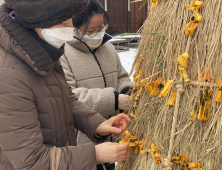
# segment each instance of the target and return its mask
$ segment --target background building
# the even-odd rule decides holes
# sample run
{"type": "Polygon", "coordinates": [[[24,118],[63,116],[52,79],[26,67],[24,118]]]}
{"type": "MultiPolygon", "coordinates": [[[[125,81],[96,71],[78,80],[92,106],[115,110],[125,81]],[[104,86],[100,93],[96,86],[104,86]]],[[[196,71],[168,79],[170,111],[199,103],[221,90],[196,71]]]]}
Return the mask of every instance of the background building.
{"type": "MultiPolygon", "coordinates": [[[[142,3],[143,2],[129,3],[134,0],[99,0],[104,7],[108,14],[110,19],[110,26],[107,32],[112,35],[128,32],[129,33],[134,33],[138,31],[138,30],[142,25],[146,18],[148,8],[146,4],[142,9],[138,10],[142,3]]],[[[1,4],[5,1],[4,0],[0,0],[0,4],[1,4]]]]}
{"type": "Polygon", "coordinates": [[[130,3],[130,2],[134,0],[99,0],[104,7],[107,12],[110,19],[110,26],[108,30],[108,33],[113,34],[117,34],[126,32],[131,33],[137,32],[138,30],[142,25],[146,18],[148,6],[148,2],[143,8],[139,10],[140,5],[141,7],[142,2],[130,3]]]}

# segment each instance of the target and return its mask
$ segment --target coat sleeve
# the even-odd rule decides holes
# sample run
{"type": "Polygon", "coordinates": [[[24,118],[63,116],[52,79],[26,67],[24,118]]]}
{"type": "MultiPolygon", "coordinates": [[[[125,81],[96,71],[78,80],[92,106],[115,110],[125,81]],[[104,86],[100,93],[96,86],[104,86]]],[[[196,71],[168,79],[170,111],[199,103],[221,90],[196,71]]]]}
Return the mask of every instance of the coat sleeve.
{"type": "Polygon", "coordinates": [[[94,111],[85,104],[77,99],[76,95],[73,93],[72,93],[70,89],[72,102],[72,107],[74,123],[75,128],[79,130],[88,136],[93,142],[100,143],[104,142],[106,140],[107,136],[106,137],[96,138],[94,134],[95,134],[95,131],[99,124],[107,120],[97,112],[95,111],[94,111]]]}
{"type": "Polygon", "coordinates": [[[106,88],[102,89],[100,88],[88,89],[84,87],[76,87],[76,81],[68,60],[65,56],[66,55],[63,55],[60,60],[65,74],[68,85],[71,87],[73,94],[74,92],[78,99],[78,100],[83,102],[84,103],[93,110],[94,110],[100,113],[103,117],[107,118],[111,115],[112,116],[116,115],[115,104],[115,97],[114,93],[115,89],[111,87],[106,88]]]}
{"type": "MultiPolygon", "coordinates": [[[[96,170],[96,165],[95,148],[94,144],[90,143],[78,146],[58,147],[43,144],[43,138],[39,120],[38,117],[38,112],[34,101],[33,90],[28,80],[25,76],[13,69],[9,68],[1,68],[0,71],[0,139],[0,147],[3,153],[10,161],[15,169],[24,170],[90,170],[96,170]]],[[[94,112],[82,118],[78,114],[74,117],[79,121],[83,121],[83,125],[88,124],[93,126],[92,130],[88,127],[84,129],[86,133],[91,134],[98,124],[105,120],[94,112]],[[97,123],[90,123],[93,116],[98,118],[98,121],[94,121],[97,123]]],[[[80,106],[82,103],[74,102],[80,106]]],[[[77,111],[81,111],[81,107],[77,111]]]]}
{"type": "Polygon", "coordinates": [[[119,56],[115,50],[116,62],[117,60],[118,79],[118,92],[121,93],[125,94],[125,92],[127,92],[133,85],[133,84],[130,80],[129,75],[123,66],[122,66],[119,56]]]}

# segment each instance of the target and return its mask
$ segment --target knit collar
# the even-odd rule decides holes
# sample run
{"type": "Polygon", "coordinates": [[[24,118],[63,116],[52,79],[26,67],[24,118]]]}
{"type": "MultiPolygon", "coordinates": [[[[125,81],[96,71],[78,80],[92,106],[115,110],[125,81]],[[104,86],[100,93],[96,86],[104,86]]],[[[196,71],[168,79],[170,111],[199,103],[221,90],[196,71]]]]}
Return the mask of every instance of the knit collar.
{"type": "MultiPolygon", "coordinates": [[[[58,49],[52,46],[48,43],[44,41],[44,40],[39,37],[39,36],[34,30],[29,28],[25,28],[36,40],[41,46],[41,47],[45,49],[45,50],[49,55],[53,61],[53,62],[58,61],[60,57],[64,54],[64,45],[66,44],[64,44],[58,49]]],[[[22,26],[21,22],[20,24],[17,18],[16,16],[14,20],[19,24],[22,26]]]]}

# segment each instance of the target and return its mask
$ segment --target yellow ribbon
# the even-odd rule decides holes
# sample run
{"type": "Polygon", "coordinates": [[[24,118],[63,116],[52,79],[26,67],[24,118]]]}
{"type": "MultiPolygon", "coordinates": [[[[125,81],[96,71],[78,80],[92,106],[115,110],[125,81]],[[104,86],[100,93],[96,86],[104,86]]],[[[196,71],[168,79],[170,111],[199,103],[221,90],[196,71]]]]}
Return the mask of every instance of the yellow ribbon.
{"type": "Polygon", "coordinates": [[[189,56],[188,53],[183,53],[185,54],[180,55],[177,59],[180,64],[180,66],[186,68],[187,70],[188,64],[188,60],[189,56]]]}
{"type": "MultiPolygon", "coordinates": [[[[208,87],[206,87],[206,89],[203,94],[203,95],[200,99],[200,108],[198,116],[198,120],[203,120],[205,121],[209,119],[210,109],[211,108],[212,94],[213,93],[211,89],[208,87]]],[[[211,82],[212,80],[211,73],[209,68],[205,68],[204,70],[206,75],[206,80],[207,82],[211,82]]],[[[201,81],[204,82],[204,77],[202,71],[201,74],[201,81]]]]}
{"type": "Polygon", "coordinates": [[[184,164],[179,170],[189,169],[193,168],[197,168],[197,164],[195,163],[187,163],[189,164],[184,164]]]}
{"type": "Polygon", "coordinates": [[[194,7],[195,7],[196,5],[197,9],[199,9],[205,4],[201,1],[199,1],[195,0],[191,2],[191,6],[194,7]]]}
{"type": "Polygon", "coordinates": [[[140,147],[140,152],[141,154],[147,150],[147,149],[146,147],[143,151],[143,149],[145,142],[146,141],[140,141],[136,139],[138,138],[136,138],[129,133],[129,131],[125,131],[124,133],[125,137],[119,142],[119,144],[123,144],[127,142],[128,141],[130,142],[128,148],[129,151],[131,151],[133,147],[137,147],[135,149],[135,154],[138,154],[139,150],[140,147]]]}
{"type": "Polygon", "coordinates": [[[209,83],[210,82],[212,81],[211,72],[209,68],[205,68],[204,70],[206,75],[206,79],[209,83]]]}
{"type": "Polygon", "coordinates": [[[154,96],[152,95],[157,96],[158,96],[159,92],[158,89],[158,85],[162,80],[161,76],[160,79],[159,77],[156,81],[152,82],[150,89],[151,93],[150,92],[150,96],[154,96]]]}
{"type": "Polygon", "coordinates": [[[146,85],[146,79],[142,79],[140,82],[141,87],[140,88],[140,89],[135,98],[136,101],[138,101],[141,95],[144,91],[144,89],[146,85]]]}
{"type": "Polygon", "coordinates": [[[137,91],[137,82],[142,75],[143,71],[142,69],[138,71],[140,72],[138,74],[134,73],[133,78],[133,79],[135,83],[134,88],[133,86],[133,90],[131,94],[130,99],[133,100],[133,96],[137,91]]]}
{"type": "Polygon", "coordinates": [[[130,99],[133,100],[133,96],[137,91],[137,86],[134,86],[134,87],[130,96],[130,99]]]}
{"type": "Polygon", "coordinates": [[[183,77],[185,82],[189,82],[190,81],[188,75],[187,76],[187,71],[182,67],[180,67],[178,68],[180,73],[182,73],[183,77]]]}
{"type": "MultiPolygon", "coordinates": [[[[205,97],[203,97],[201,100],[200,107],[198,115],[198,119],[197,117],[198,120],[203,120],[204,118],[204,107],[206,100],[205,102],[205,97]]],[[[206,92],[205,91],[203,96],[207,96],[206,95],[206,92]]]]}
{"type": "Polygon", "coordinates": [[[128,141],[133,140],[131,139],[136,139],[136,138],[132,136],[129,132],[129,130],[128,132],[127,130],[123,132],[125,137],[120,141],[119,140],[119,144],[123,144],[127,142],[128,141]]]}
{"type": "Polygon", "coordinates": [[[179,165],[180,163],[180,161],[184,163],[187,163],[189,158],[186,154],[181,155],[183,156],[176,156],[172,157],[172,162],[174,162],[174,163],[179,165]]]}
{"type": "Polygon", "coordinates": [[[187,71],[186,72],[185,67],[187,70],[188,65],[188,60],[189,56],[188,53],[184,53],[178,57],[177,60],[178,61],[180,65],[178,69],[181,74],[182,72],[182,74],[184,78],[185,82],[189,82],[189,78],[187,74],[187,71]]]}
{"type": "Polygon", "coordinates": [[[155,9],[156,6],[158,2],[158,0],[150,0],[151,8],[154,9],[155,9]]]}
{"type": "Polygon", "coordinates": [[[201,167],[201,165],[198,161],[198,164],[194,163],[187,163],[189,158],[186,154],[181,155],[183,156],[175,156],[172,158],[172,162],[179,165],[183,164],[182,165],[182,166],[179,170],[189,169],[194,168],[198,168],[198,170],[203,170],[201,167]]]}
{"type": "Polygon", "coordinates": [[[202,21],[202,16],[199,14],[198,9],[196,6],[194,7],[188,4],[186,4],[185,7],[190,10],[194,12],[195,16],[193,17],[191,18],[193,18],[192,21],[197,21],[195,22],[199,21],[202,21]]]}
{"type": "Polygon", "coordinates": [[[201,7],[205,4],[201,1],[197,1],[195,0],[191,2],[191,5],[187,4],[184,6],[188,9],[194,12],[195,16],[194,16],[190,18],[190,22],[186,25],[184,29],[187,36],[191,35],[191,36],[193,35],[195,30],[199,24],[197,22],[201,21],[202,20],[202,16],[200,15],[198,11],[200,7],[201,7]]]}
{"type": "Polygon", "coordinates": [[[191,35],[192,36],[193,35],[195,30],[199,24],[194,22],[196,22],[194,19],[194,17],[191,17],[190,20],[190,22],[184,27],[185,33],[187,36],[191,35]]]}
{"type": "Polygon", "coordinates": [[[133,112],[130,114],[133,119],[137,118],[136,117],[135,112],[133,112]]]}
{"type": "Polygon", "coordinates": [[[161,163],[161,159],[159,158],[156,159],[156,164],[160,164],[161,163]]]}
{"type": "MultiPolygon", "coordinates": [[[[154,9],[155,9],[156,5],[159,4],[157,3],[161,1],[159,0],[150,0],[151,8],[154,9]]],[[[167,0],[163,0],[165,1],[167,0]]]]}
{"type": "Polygon", "coordinates": [[[123,160],[120,165],[120,168],[123,167],[126,161],[127,160],[123,160]]]}
{"type": "Polygon", "coordinates": [[[143,56],[142,58],[143,54],[140,55],[141,58],[140,58],[134,68],[134,70],[137,70],[140,65],[142,61],[143,59],[144,61],[144,57],[143,56]]]}
{"type": "Polygon", "coordinates": [[[137,118],[136,117],[135,112],[137,108],[136,104],[134,104],[132,108],[132,110],[133,110],[131,114],[130,114],[133,119],[137,118]]]}
{"type": "Polygon", "coordinates": [[[136,84],[137,82],[142,75],[143,71],[142,69],[138,71],[140,72],[136,75],[136,72],[133,76],[133,79],[136,84]]]}
{"type": "Polygon", "coordinates": [[[159,164],[161,161],[160,157],[163,156],[161,154],[157,152],[158,148],[159,147],[155,146],[152,142],[151,146],[152,154],[152,158],[157,158],[156,163],[157,164],[159,164]]]}
{"type": "Polygon", "coordinates": [[[160,98],[164,96],[167,96],[168,93],[170,88],[173,81],[174,80],[171,80],[167,81],[167,82],[162,91],[161,91],[159,96],[160,98]]]}
{"type": "Polygon", "coordinates": [[[145,148],[140,151],[140,154],[145,154],[148,149],[148,147],[145,148]]]}
{"type": "Polygon", "coordinates": [[[205,121],[209,119],[210,112],[212,99],[212,91],[213,90],[209,89],[207,95],[207,101],[205,102],[204,109],[204,115],[203,120],[205,120],[205,121]]]}
{"type": "Polygon", "coordinates": [[[218,90],[216,98],[216,102],[221,102],[222,90],[222,83],[221,79],[217,79],[215,80],[216,84],[220,87],[216,90],[218,90]]]}
{"type": "Polygon", "coordinates": [[[194,7],[196,6],[197,9],[201,8],[204,4],[204,2],[195,0],[191,2],[191,6],[194,7]]]}
{"type": "Polygon", "coordinates": [[[198,168],[197,166],[198,170],[203,170],[201,167],[201,163],[198,162],[198,168]]]}
{"type": "Polygon", "coordinates": [[[175,103],[177,92],[176,91],[172,89],[170,96],[167,102],[167,105],[173,106],[175,103]]]}
{"type": "Polygon", "coordinates": [[[144,148],[145,141],[135,141],[134,144],[136,145],[135,154],[138,154],[139,148],[140,146],[140,154],[143,150],[143,146],[144,148]]]}
{"type": "MultiPolygon", "coordinates": [[[[201,86],[199,90],[199,92],[198,97],[197,97],[192,109],[191,114],[190,122],[191,121],[193,121],[195,115],[199,106],[201,101],[202,101],[203,95],[203,87],[201,86]]],[[[202,72],[200,72],[200,81],[203,82],[204,82],[204,76],[202,72]]]]}
{"type": "MultiPolygon", "coordinates": [[[[119,144],[123,144],[127,142],[127,141],[136,140],[136,138],[132,136],[129,132],[130,131],[125,130],[127,131],[122,132],[124,133],[124,137],[120,142],[119,140],[119,144]]],[[[124,166],[126,160],[123,160],[120,165],[120,167],[124,166]]],[[[129,151],[131,148],[132,143],[130,142],[128,149],[129,151]]]]}
{"type": "Polygon", "coordinates": [[[150,81],[151,80],[150,77],[147,81],[147,83],[145,89],[146,92],[149,92],[151,84],[150,81]]]}
{"type": "Polygon", "coordinates": [[[203,92],[203,87],[200,87],[198,96],[194,104],[191,112],[191,116],[190,121],[193,121],[195,114],[200,103],[200,100],[202,100],[203,92]]]}

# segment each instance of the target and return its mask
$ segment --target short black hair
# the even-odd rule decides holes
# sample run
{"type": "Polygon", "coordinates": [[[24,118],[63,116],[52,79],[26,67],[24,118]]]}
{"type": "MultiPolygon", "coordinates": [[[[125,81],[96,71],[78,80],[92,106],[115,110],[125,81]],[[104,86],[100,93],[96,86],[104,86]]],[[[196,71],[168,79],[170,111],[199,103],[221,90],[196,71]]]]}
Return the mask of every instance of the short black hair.
{"type": "Polygon", "coordinates": [[[104,21],[107,25],[109,22],[109,18],[107,13],[103,8],[101,4],[98,0],[90,0],[90,4],[85,8],[85,10],[76,16],[72,18],[73,26],[78,29],[84,26],[84,34],[87,31],[90,21],[93,16],[93,15],[98,14],[102,14],[104,19],[104,21]]]}

